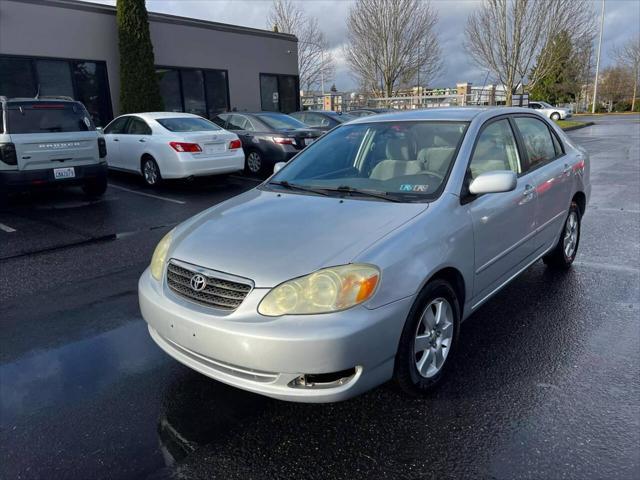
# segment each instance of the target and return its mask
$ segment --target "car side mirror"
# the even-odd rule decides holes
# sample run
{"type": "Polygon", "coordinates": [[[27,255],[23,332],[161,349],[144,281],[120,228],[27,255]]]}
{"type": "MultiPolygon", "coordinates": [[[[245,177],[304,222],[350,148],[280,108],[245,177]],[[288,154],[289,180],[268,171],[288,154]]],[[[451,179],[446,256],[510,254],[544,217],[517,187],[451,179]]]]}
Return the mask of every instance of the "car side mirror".
{"type": "Polygon", "coordinates": [[[286,164],[286,162],[279,162],[274,165],[274,174],[281,170],[286,164]]]}
{"type": "Polygon", "coordinates": [[[517,184],[517,176],[513,171],[507,170],[502,170],[498,171],[494,171],[481,174],[473,180],[469,186],[469,192],[474,195],[479,195],[489,193],[498,193],[512,191],[514,190],[517,184]]]}
{"type": "Polygon", "coordinates": [[[96,131],[100,134],[104,134],[104,130],[103,127],[96,127],[96,131]]]}

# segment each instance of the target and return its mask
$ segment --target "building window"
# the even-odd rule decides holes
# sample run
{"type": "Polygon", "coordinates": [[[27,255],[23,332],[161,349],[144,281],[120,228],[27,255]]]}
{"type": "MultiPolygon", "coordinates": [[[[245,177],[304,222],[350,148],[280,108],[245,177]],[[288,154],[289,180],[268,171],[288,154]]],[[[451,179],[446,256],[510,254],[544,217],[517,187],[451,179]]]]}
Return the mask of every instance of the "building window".
{"type": "Polygon", "coordinates": [[[207,116],[206,108],[206,104],[204,88],[204,78],[202,70],[183,70],[181,73],[183,93],[184,103],[184,110],[185,112],[203,116],[207,116]]]}
{"type": "Polygon", "coordinates": [[[205,85],[207,101],[208,118],[213,118],[218,114],[229,110],[229,99],[227,75],[227,71],[217,70],[218,71],[208,70],[205,73],[205,85]]]}
{"type": "Polygon", "coordinates": [[[297,76],[291,75],[260,74],[260,84],[261,106],[262,110],[267,111],[278,111],[286,113],[299,110],[300,106],[299,95],[299,81],[297,76]]]}
{"type": "Polygon", "coordinates": [[[112,111],[107,71],[105,62],[69,60],[46,59],[27,57],[0,56],[0,95],[12,97],[58,96],[68,96],[83,103],[97,126],[104,126],[113,118],[112,111]]]}
{"type": "Polygon", "coordinates": [[[97,126],[104,126],[111,120],[112,116],[106,66],[105,62],[73,61],[72,65],[75,87],[75,99],[83,103],[97,126]]]}
{"type": "Polygon", "coordinates": [[[168,67],[155,67],[159,79],[161,92],[165,111],[182,111],[195,114],[212,119],[219,113],[229,111],[228,80],[227,72],[223,70],[195,69],[180,69],[168,67]]]}
{"type": "Polygon", "coordinates": [[[163,100],[165,111],[180,112],[183,110],[182,104],[180,84],[179,73],[177,70],[163,69],[157,69],[156,73],[158,77],[161,95],[163,100]]]}
{"type": "Polygon", "coordinates": [[[73,84],[69,64],[67,61],[53,60],[36,60],[35,64],[38,81],[38,86],[39,94],[44,96],[49,95],[60,95],[74,97],[73,84]]]}
{"type": "Polygon", "coordinates": [[[32,60],[25,58],[0,56],[0,95],[11,97],[34,97],[37,92],[37,82],[33,70],[32,60]]]}

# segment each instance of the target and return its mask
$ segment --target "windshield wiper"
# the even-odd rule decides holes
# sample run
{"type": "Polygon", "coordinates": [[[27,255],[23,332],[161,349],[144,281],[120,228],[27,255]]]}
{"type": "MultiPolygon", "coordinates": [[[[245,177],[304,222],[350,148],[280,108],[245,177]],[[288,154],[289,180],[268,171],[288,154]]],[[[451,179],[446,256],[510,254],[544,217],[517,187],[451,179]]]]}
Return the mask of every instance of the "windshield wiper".
{"type": "Polygon", "coordinates": [[[311,187],[308,187],[296,184],[293,184],[287,181],[283,180],[284,181],[272,181],[267,183],[271,185],[276,185],[284,187],[288,189],[295,190],[304,191],[318,194],[328,196],[328,193],[326,193],[325,189],[319,189],[311,187]]]}
{"type": "Polygon", "coordinates": [[[345,193],[350,194],[354,194],[366,196],[377,198],[393,202],[401,202],[403,201],[394,197],[388,192],[376,192],[368,190],[364,190],[345,185],[341,185],[334,189],[326,188],[325,190],[329,191],[345,193]]]}

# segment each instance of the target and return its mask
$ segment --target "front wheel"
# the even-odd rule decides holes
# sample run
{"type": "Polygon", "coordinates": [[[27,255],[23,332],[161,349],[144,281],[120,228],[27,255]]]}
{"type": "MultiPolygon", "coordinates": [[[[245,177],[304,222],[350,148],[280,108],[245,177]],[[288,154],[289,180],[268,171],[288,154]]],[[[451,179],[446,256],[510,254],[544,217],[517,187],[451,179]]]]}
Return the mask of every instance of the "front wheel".
{"type": "Polygon", "coordinates": [[[461,313],[456,293],[448,282],[441,280],[434,280],[428,284],[419,295],[410,312],[406,321],[397,351],[394,373],[394,379],[403,391],[415,396],[423,395],[433,389],[442,379],[455,351],[459,332],[461,313]]]}
{"type": "Polygon", "coordinates": [[[550,117],[553,121],[557,121],[560,120],[561,117],[559,113],[555,112],[553,113],[552,113],[550,117]]]}
{"type": "Polygon", "coordinates": [[[161,176],[159,168],[155,160],[151,157],[147,157],[143,159],[142,166],[142,170],[143,178],[147,186],[153,187],[158,185],[161,181],[161,176]]]}
{"type": "Polygon", "coordinates": [[[581,218],[580,211],[576,203],[572,201],[567,217],[556,246],[551,252],[543,257],[544,263],[550,267],[564,269],[568,269],[574,261],[577,253],[580,237],[581,218]]]}

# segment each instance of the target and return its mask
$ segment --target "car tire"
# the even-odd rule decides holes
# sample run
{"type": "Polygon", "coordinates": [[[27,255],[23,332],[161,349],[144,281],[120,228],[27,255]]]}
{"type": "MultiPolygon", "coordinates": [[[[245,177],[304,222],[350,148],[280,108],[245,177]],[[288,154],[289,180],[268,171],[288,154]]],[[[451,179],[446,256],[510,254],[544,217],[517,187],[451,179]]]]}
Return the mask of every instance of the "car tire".
{"type": "Polygon", "coordinates": [[[561,116],[558,112],[555,112],[550,115],[551,120],[556,121],[560,120],[561,116]]]}
{"type": "Polygon", "coordinates": [[[431,391],[440,383],[446,372],[457,347],[461,317],[461,310],[456,293],[449,283],[443,280],[438,279],[428,283],[419,294],[410,311],[404,326],[395,360],[394,379],[402,391],[413,396],[421,396],[431,391]]]}
{"type": "Polygon", "coordinates": [[[83,191],[87,196],[92,197],[99,197],[103,195],[106,191],[108,183],[106,177],[101,178],[85,182],[82,187],[83,191]]]}
{"type": "Polygon", "coordinates": [[[553,268],[564,269],[570,268],[574,261],[578,250],[581,228],[581,213],[579,208],[575,202],[572,202],[557,243],[553,250],[542,258],[546,265],[553,268]]]}
{"type": "Polygon", "coordinates": [[[248,150],[245,161],[245,173],[256,176],[261,174],[264,169],[264,159],[260,152],[256,150],[248,150]]]}
{"type": "Polygon", "coordinates": [[[151,156],[147,156],[143,158],[141,165],[142,176],[144,181],[147,186],[152,187],[156,187],[161,183],[162,179],[161,173],[156,161],[151,156]]]}

